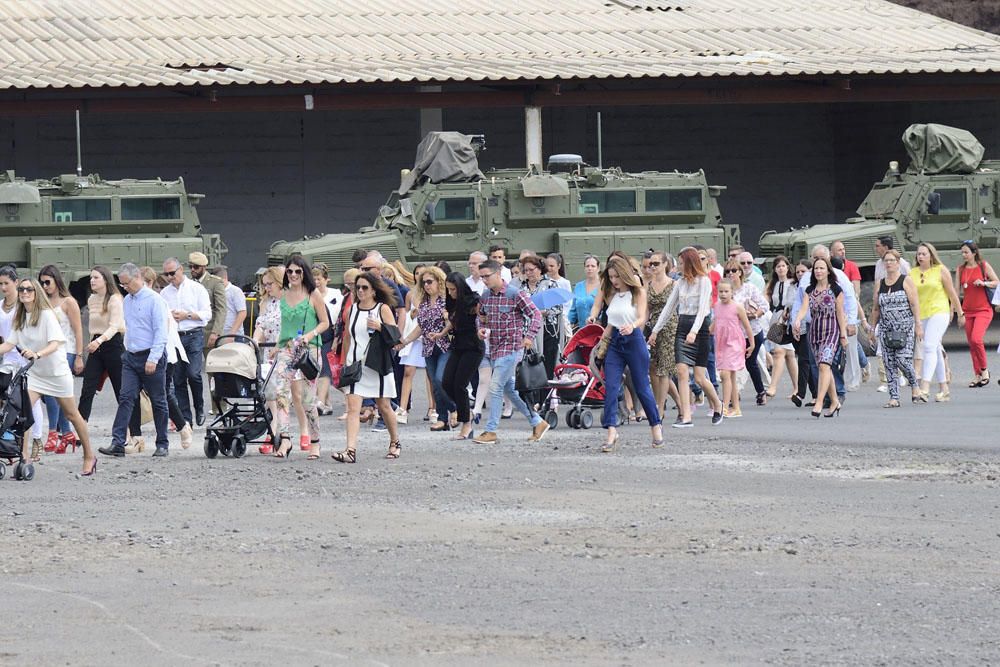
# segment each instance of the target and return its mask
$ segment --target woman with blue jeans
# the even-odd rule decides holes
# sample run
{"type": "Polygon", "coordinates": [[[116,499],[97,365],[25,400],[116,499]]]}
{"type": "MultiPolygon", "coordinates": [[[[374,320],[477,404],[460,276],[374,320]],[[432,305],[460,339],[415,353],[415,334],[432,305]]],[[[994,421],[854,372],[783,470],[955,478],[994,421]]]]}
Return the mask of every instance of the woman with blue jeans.
{"type": "MultiPolygon", "coordinates": [[[[39,271],[39,281],[52,307],[66,340],[65,348],[68,363],[73,375],[80,375],[83,371],[83,338],[81,313],[78,303],[70,295],[58,268],[53,265],[46,265],[39,271]]],[[[47,409],[49,433],[44,446],[44,452],[65,453],[68,446],[75,450],[77,439],[59,405],[58,400],[46,395],[43,399],[47,409]]]]}
{"type": "Polygon", "coordinates": [[[619,436],[617,431],[618,419],[618,398],[626,366],[630,370],[635,389],[651,427],[653,447],[662,447],[663,443],[660,414],[649,381],[649,351],[642,331],[647,319],[647,296],[638,276],[627,261],[619,257],[611,257],[602,277],[602,289],[607,307],[608,326],[610,330],[610,341],[604,361],[605,391],[605,402],[601,424],[608,430],[607,439],[602,452],[613,452],[617,447],[619,436]]]}
{"type": "Polygon", "coordinates": [[[445,288],[446,276],[443,270],[433,266],[422,268],[419,281],[414,288],[415,292],[412,302],[417,304],[417,325],[409,335],[396,346],[397,351],[417,338],[421,337],[427,376],[430,379],[439,418],[438,422],[431,426],[431,431],[447,431],[458,427],[455,404],[444,389],[443,381],[444,371],[449,359],[451,342],[447,335],[448,316],[446,311],[445,288]]]}

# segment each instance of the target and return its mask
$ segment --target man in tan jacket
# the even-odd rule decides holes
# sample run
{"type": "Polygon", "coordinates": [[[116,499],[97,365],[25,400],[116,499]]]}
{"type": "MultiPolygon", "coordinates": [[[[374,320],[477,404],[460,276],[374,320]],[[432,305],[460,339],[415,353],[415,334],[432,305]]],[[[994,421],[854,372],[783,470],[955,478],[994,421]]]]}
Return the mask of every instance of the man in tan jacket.
{"type": "Polygon", "coordinates": [[[206,355],[214,345],[218,337],[222,334],[226,315],[226,302],[225,285],[221,279],[212,275],[207,271],[208,261],[207,257],[201,252],[192,252],[189,256],[189,265],[190,277],[201,284],[209,294],[211,303],[212,317],[205,329],[206,337],[204,351],[206,355]]]}

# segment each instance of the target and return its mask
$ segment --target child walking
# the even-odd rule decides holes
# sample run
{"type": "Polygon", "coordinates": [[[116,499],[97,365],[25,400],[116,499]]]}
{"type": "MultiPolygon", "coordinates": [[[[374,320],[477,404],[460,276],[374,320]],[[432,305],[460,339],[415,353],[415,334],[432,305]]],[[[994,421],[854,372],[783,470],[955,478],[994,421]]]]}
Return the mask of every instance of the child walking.
{"type": "Polygon", "coordinates": [[[740,398],[736,380],[737,372],[745,368],[746,358],[752,354],[754,348],[746,343],[754,337],[745,309],[733,300],[733,286],[729,280],[723,280],[718,283],[718,301],[713,308],[713,322],[711,331],[714,335],[716,348],[716,369],[721,372],[723,390],[722,401],[724,408],[724,416],[728,418],[741,418],[740,398]]]}

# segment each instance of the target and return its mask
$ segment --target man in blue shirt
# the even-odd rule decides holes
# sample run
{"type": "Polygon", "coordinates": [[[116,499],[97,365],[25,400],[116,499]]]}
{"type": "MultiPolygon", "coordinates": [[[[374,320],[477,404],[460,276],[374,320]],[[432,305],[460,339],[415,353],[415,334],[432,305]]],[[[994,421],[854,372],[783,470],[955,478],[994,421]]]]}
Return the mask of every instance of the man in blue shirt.
{"type": "Polygon", "coordinates": [[[167,305],[159,296],[145,285],[137,266],[131,262],[122,265],[118,273],[119,281],[128,293],[124,300],[124,316],[126,328],[125,345],[126,350],[122,358],[122,375],[118,406],[112,430],[112,444],[110,448],[99,448],[100,453],[111,456],[123,456],[128,423],[141,388],[145,390],[151,402],[156,433],[156,449],[153,456],[162,457],[168,455],[168,409],[166,397],[166,379],[167,305]]]}

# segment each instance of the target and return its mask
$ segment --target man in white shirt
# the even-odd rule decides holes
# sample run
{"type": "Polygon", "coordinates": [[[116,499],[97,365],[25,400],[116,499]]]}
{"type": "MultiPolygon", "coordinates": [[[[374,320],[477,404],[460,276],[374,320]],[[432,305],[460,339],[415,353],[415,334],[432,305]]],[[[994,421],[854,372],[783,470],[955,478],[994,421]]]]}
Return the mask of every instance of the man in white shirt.
{"type": "Polygon", "coordinates": [[[499,263],[501,267],[500,274],[502,279],[509,283],[512,279],[511,269],[506,266],[505,248],[500,245],[495,245],[490,247],[488,251],[489,253],[488,259],[499,263]]]}
{"type": "Polygon", "coordinates": [[[473,251],[468,258],[468,276],[465,280],[472,291],[481,296],[486,289],[485,282],[479,277],[479,266],[488,259],[486,254],[480,251],[473,251]]]}
{"type": "Polygon", "coordinates": [[[172,257],[163,262],[163,275],[169,283],[160,293],[170,308],[171,314],[178,325],[178,333],[188,358],[187,362],[178,362],[175,367],[174,383],[175,394],[183,415],[188,422],[192,421],[192,401],[194,405],[194,423],[201,427],[205,422],[203,380],[202,376],[205,327],[212,316],[211,300],[207,291],[200,283],[186,278],[183,267],[178,259],[172,257]],[[189,384],[191,391],[190,400],[188,393],[189,384]]]}
{"type": "MultiPolygon", "coordinates": [[[[886,271],[884,266],[883,257],[887,251],[894,248],[894,239],[890,236],[885,236],[875,240],[874,245],[875,252],[879,257],[875,265],[874,274],[874,281],[876,294],[879,282],[886,277],[886,271]]],[[[907,260],[900,258],[900,271],[903,276],[907,275],[910,271],[910,266],[907,260]]]]}
{"type": "Polygon", "coordinates": [[[744,275],[743,280],[755,286],[763,293],[766,285],[762,273],[759,268],[755,266],[753,255],[747,251],[743,251],[737,256],[744,275]]]}
{"type": "Polygon", "coordinates": [[[230,282],[228,274],[228,267],[220,265],[210,271],[222,281],[225,289],[226,311],[222,335],[235,335],[243,333],[243,324],[247,315],[246,297],[242,290],[230,282]]]}

